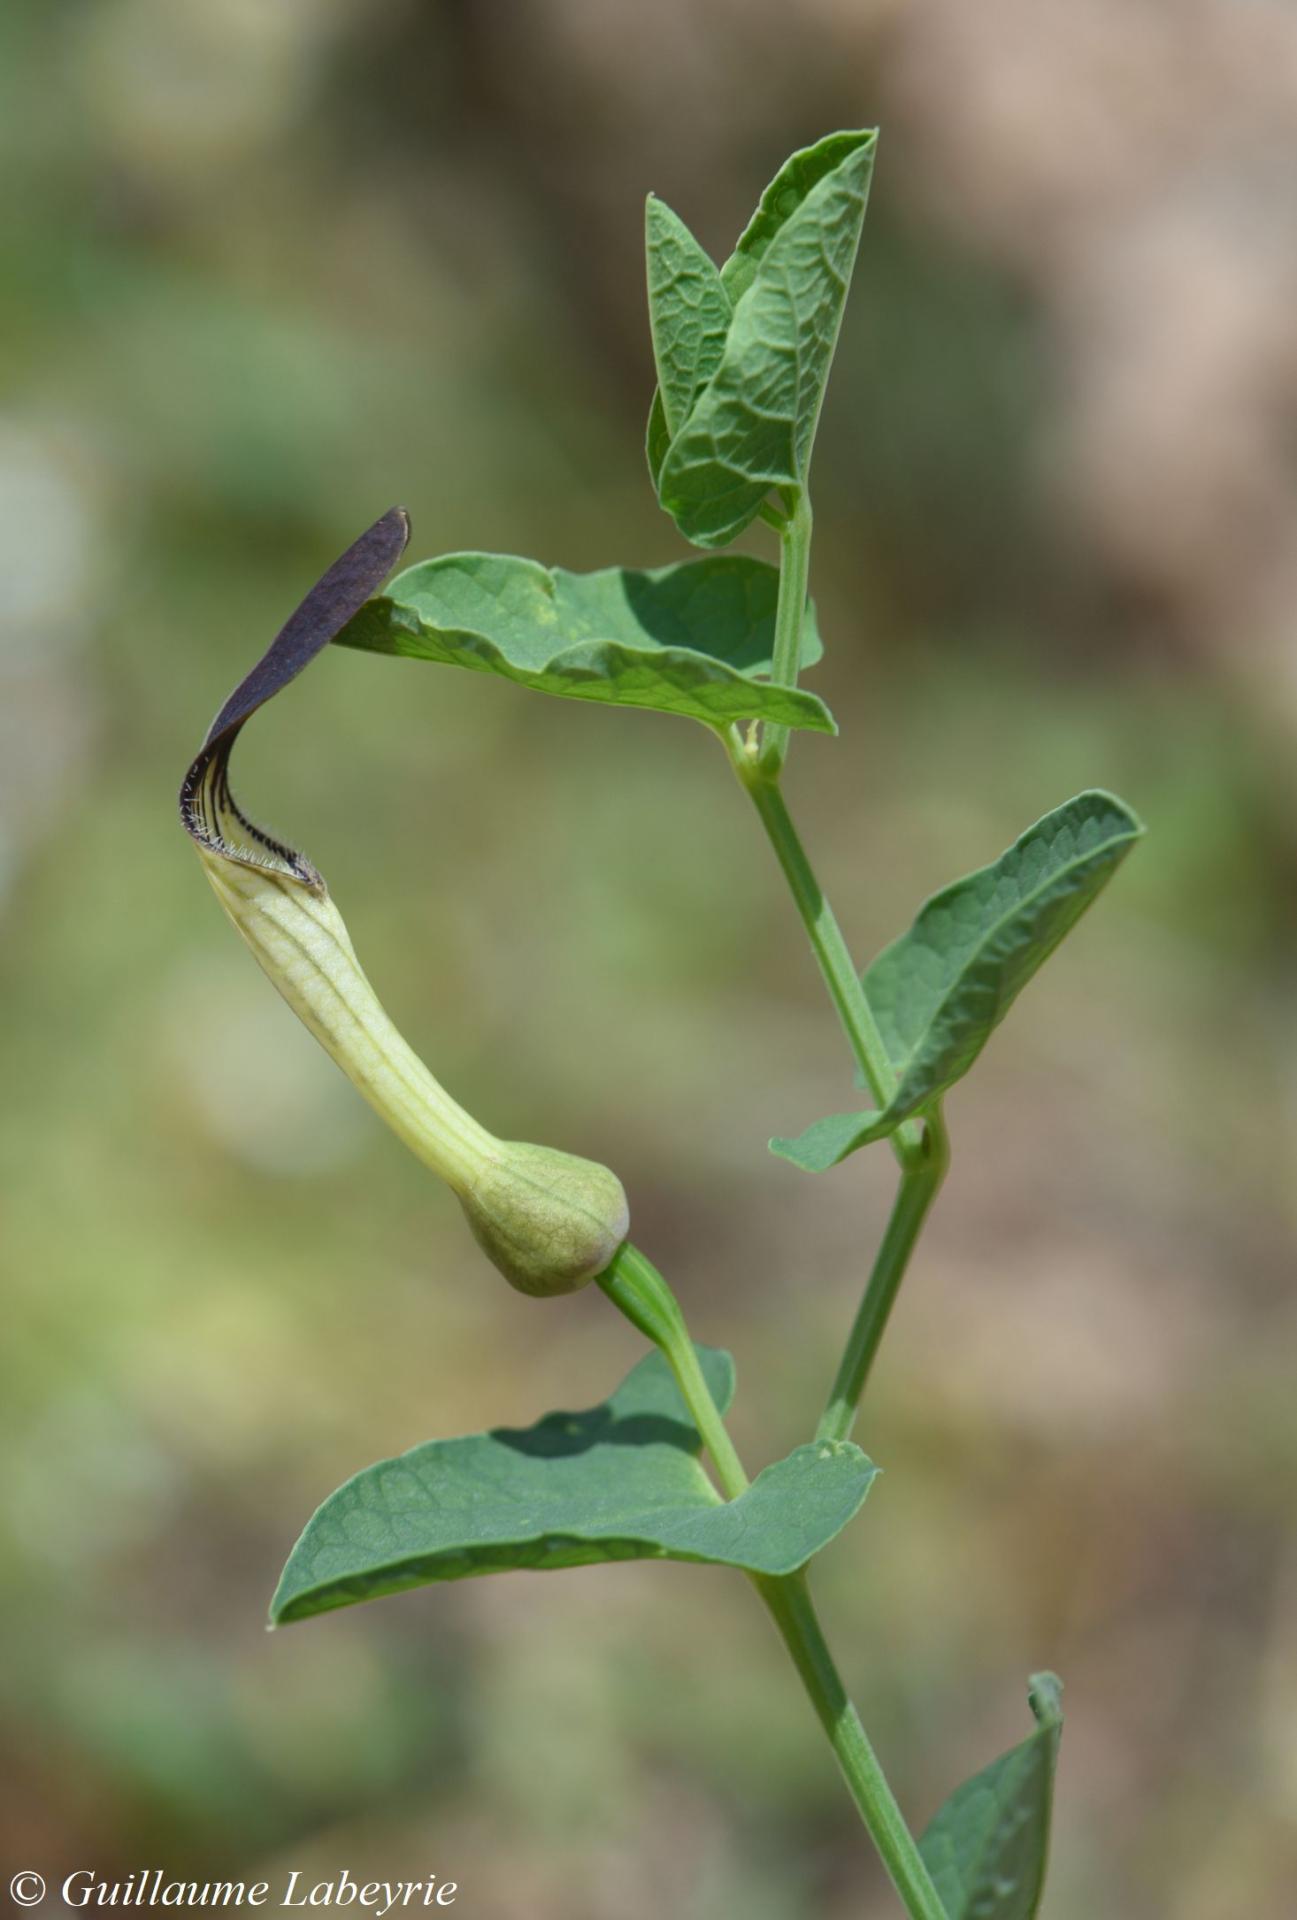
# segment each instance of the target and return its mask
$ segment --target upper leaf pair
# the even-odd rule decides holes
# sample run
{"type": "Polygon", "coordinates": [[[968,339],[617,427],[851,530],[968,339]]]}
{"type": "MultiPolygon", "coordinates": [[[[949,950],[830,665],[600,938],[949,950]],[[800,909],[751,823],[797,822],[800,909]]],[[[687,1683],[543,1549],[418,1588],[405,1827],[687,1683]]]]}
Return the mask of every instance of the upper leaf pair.
{"type": "Polygon", "coordinates": [[[838,132],[791,156],[771,183],[731,257],[719,271],[679,217],[654,196],[648,198],[646,223],[649,305],[658,382],[646,436],[648,463],[661,502],[688,541],[708,549],[725,545],[754,520],[772,491],[788,506],[806,489],[812,446],[860,237],[878,137],[873,130],[838,132]]]}

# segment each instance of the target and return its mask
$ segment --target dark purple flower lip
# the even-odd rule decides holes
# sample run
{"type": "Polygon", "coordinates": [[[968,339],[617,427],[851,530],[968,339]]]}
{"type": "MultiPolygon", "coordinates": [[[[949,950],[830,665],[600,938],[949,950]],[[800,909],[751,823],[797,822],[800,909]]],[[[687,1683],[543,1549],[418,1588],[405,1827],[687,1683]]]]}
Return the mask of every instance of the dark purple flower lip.
{"type": "Polygon", "coordinates": [[[201,847],[238,861],[249,856],[230,836],[230,830],[248,837],[252,855],[266,857],[312,891],[324,891],[322,876],[304,855],[267,834],[244,815],[232,797],[228,777],[229,758],[240,730],[255,711],[291,683],[379,589],[401,557],[409,537],[410,521],[404,509],[394,506],[364,532],[312,587],[259,660],[221,706],[184,778],[179,795],[180,816],[187,831],[201,847]]]}

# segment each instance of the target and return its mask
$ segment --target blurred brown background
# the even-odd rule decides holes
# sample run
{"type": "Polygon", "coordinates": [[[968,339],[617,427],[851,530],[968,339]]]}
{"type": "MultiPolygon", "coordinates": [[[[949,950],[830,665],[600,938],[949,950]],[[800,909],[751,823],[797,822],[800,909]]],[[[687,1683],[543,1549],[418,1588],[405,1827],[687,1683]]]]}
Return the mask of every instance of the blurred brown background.
{"type": "MultiPolygon", "coordinates": [[[[1,1832],[6,1869],[444,1876],[482,1920],[845,1920],[896,1913],[767,1621],[733,1578],[669,1565],[492,1580],[411,1595],[266,1636],[263,1609],[298,1526],[341,1477],[417,1440],[599,1400],[639,1350],[597,1293],[543,1306],[511,1296],[477,1257],[457,1214],[294,1024],[223,922],[175,821],[174,788],[211,712],[326,562],[394,500],[414,514],[414,557],[474,545],[581,566],[679,557],[642,469],[651,366],[642,287],[641,202],[656,189],[722,257],[781,158],[834,125],[882,124],[879,172],[816,466],[817,591],[829,655],[815,675],[843,737],[795,744],[788,789],[862,961],[937,887],[1085,784],[1112,785],[1144,813],[1152,833],[950,1102],[955,1170],[898,1312],[859,1437],[887,1474],[817,1577],[832,1638],[912,1819],[1026,1727],[1025,1674],[1052,1664],[1069,1688],[1049,1914],[1055,1920],[1282,1920],[1297,1882],[1297,1407],[1293,1294],[1297,661],[1297,14],[1281,0],[807,0],[412,4],[414,0],[9,0],[1,12],[0,861],[5,1309],[1,1832]]],[[[640,1240],[675,1280],[698,1336],[736,1349],[739,1435],[754,1463],[796,1444],[812,1424],[891,1190],[881,1149],[818,1181],[769,1159],[763,1140],[846,1103],[850,1074],[798,926],[719,752],[687,723],[566,705],[477,677],[337,652],[252,732],[239,790],[320,861],[388,1007],[440,1075],[496,1130],[599,1154],[624,1175],[640,1240]]]]}

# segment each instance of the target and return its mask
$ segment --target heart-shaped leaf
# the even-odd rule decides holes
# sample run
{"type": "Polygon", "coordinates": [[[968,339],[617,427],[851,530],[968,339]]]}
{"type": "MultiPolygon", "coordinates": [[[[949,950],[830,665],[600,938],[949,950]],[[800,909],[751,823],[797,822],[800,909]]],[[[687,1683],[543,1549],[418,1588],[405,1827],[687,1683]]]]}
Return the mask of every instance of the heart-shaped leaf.
{"type": "Polygon", "coordinates": [[[772,489],[795,495],[806,488],[811,451],[858,245],[873,166],[876,133],[838,133],[791,157],[769,188],[715,287],[696,260],[700,250],[679,221],[669,230],[676,255],[689,258],[698,296],[708,287],[706,317],[694,321],[650,245],[650,281],[660,274],[653,308],[655,330],[679,349],[665,376],[649,425],[649,461],[662,504],[687,539],[702,547],[723,547],[753,520],[772,489]],[[734,304],[720,360],[679,425],[674,418],[687,387],[714,355],[720,292],[734,304]]]}
{"type": "MultiPolygon", "coordinates": [[[[810,1443],[765,1470],[736,1501],[723,1502],[699,1463],[700,1442],[664,1358],[654,1352],[633,1369],[609,1400],[587,1412],[550,1414],[533,1426],[427,1443],[360,1472],[323,1503],[292,1552],[271,1605],[276,1625],[428,1583],[514,1569],[551,1570],[632,1557],[720,1563],[771,1576],[791,1573],[836,1535],[858,1510],[877,1471],[858,1448],[847,1442],[810,1443]]],[[[728,1354],[700,1347],[697,1352],[709,1387],[722,1411],[732,1396],[733,1370],[728,1354]]]]}
{"type": "Polygon", "coordinates": [[[1016,997],[1102,889],[1144,829],[1127,805],[1107,792],[1085,791],[1035,824],[994,863],[948,886],[925,904],[909,931],[880,954],[863,977],[864,989],[896,1074],[896,1087],[883,1111],[835,1115],[815,1123],[794,1140],[772,1140],[771,1150],[809,1171],[824,1171],[860,1147],[893,1131],[904,1119],[935,1100],[967,1072],[1016,997]]]}
{"type": "MultiPolygon", "coordinates": [[[[648,571],[609,568],[584,575],[509,556],[460,552],[414,565],[397,576],[383,595],[368,602],[336,637],[344,646],[488,671],[533,689],[559,696],[682,714],[717,728],[755,717],[786,726],[833,733],[835,724],[823,703],[809,692],[769,684],[778,584],[776,569],[746,556],[724,556],[648,571]]],[[[813,661],[821,651],[812,619],[805,658],[813,661]]]]}
{"type": "Polygon", "coordinates": [[[1030,1736],[957,1788],[942,1806],[920,1840],[920,1851],[950,1920],[1032,1920],[1038,1909],[1046,1873],[1054,1775],[1062,1728],[1061,1683],[1052,1673],[1039,1673],[1029,1682],[1029,1698],[1038,1726],[1030,1736]]]}

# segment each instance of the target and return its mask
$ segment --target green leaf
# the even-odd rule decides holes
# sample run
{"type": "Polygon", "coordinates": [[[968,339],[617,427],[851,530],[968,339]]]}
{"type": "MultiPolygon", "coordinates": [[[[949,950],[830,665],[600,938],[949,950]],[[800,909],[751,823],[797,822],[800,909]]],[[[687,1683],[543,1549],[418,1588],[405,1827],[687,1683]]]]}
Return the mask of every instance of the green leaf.
{"type": "Polygon", "coordinates": [[[753,520],[772,488],[795,493],[806,486],[811,450],[860,237],[876,142],[873,131],[835,135],[785,163],[725,270],[735,305],[722,359],[661,459],[659,498],[687,539],[702,547],[722,547],[753,520]]]}
{"type": "MultiPolygon", "coordinates": [[[[633,1557],[723,1564],[775,1576],[791,1573],[834,1537],[858,1510],[877,1471],[856,1446],[846,1442],[811,1443],[766,1469],[739,1499],[724,1503],[698,1462],[701,1444],[663,1357],[654,1352],[636,1366],[608,1401],[584,1413],[552,1413],[533,1426],[426,1443],[358,1474],[327,1499],[310,1522],[289,1558],[272,1603],[271,1620],[277,1624],[428,1583],[515,1569],[550,1570],[633,1557]]],[[[700,1347],[697,1352],[710,1388],[722,1411],[732,1397],[733,1369],[728,1354],[700,1347]]]]}
{"type": "Polygon", "coordinates": [[[925,904],[909,931],[880,954],[863,978],[864,989],[897,1076],[897,1085],[884,1111],[831,1116],[812,1125],[795,1140],[772,1140],[771,1150],[808,1171],[825,1171],[856,1149],[893,1131],[905,1118],[934,1101],[967,1072],[1019,993],[1096,897],[1144,829],[1132,810],[1111,794],[1093,789],[1081,794],[1035,824],[997,861],[942,890],[925,904]]]}
{"type": "Polygon", "coordinates": [[[731,304],[735,304],[755,278],[758,266],[778,232],[797,211],[819,181],[847,161],[862,145],[876,146],[877,133],[852,130],[827,135],[812,146],[792,153],[766,188],[756,210],[729,259],[720,270],[720,277],[731,304]]]}
{"type": "Polygon", "coordinates": [[[942,1806],[920,1841],[920,1851],[950,1920],[1031,1920],[1037,1912],[1045,1880],[1054,1776],[1062,1726],[1061,1683],[1053,1673],[1039,1673],[1030,1678],[1029,1698],[1038,1726],[1030,1736],[959,1787],[942,1806]]]}
{"type": "Polygon", "coordinates": [[[655,388],[647,424],[645,450],[650,474],[655,490],[659,488],[662,467],[671,439],[660,389],[655,388]]]}
{"type": "MultiPolygon", "coordinates": [[[[744,556],[720,556],[651,571],[607,569],[583,575],[508,556],[462,552],[417,564],[398,575],[383,595],[368,602],[336,637],[340,645],[486,671],[549,694],[686,715],[716,727],[752,717],[829,734],[837,730],[825,705],[811,693],[772,685],[760,677],[770,672],[779,575],[772,566],[744,556]]],[[[811,621],[809,661],[822,652],[811,621]]]]}
{"type": "Polygon", "coordinates": [[[656,196],[649,195],[646,205],[646,254],[650,320],[658,382],[668,434],[674,434],[687,419],[700,392],[720,364],[732,315],[731,302],[715,265],[679,217],[656,196]]]}

